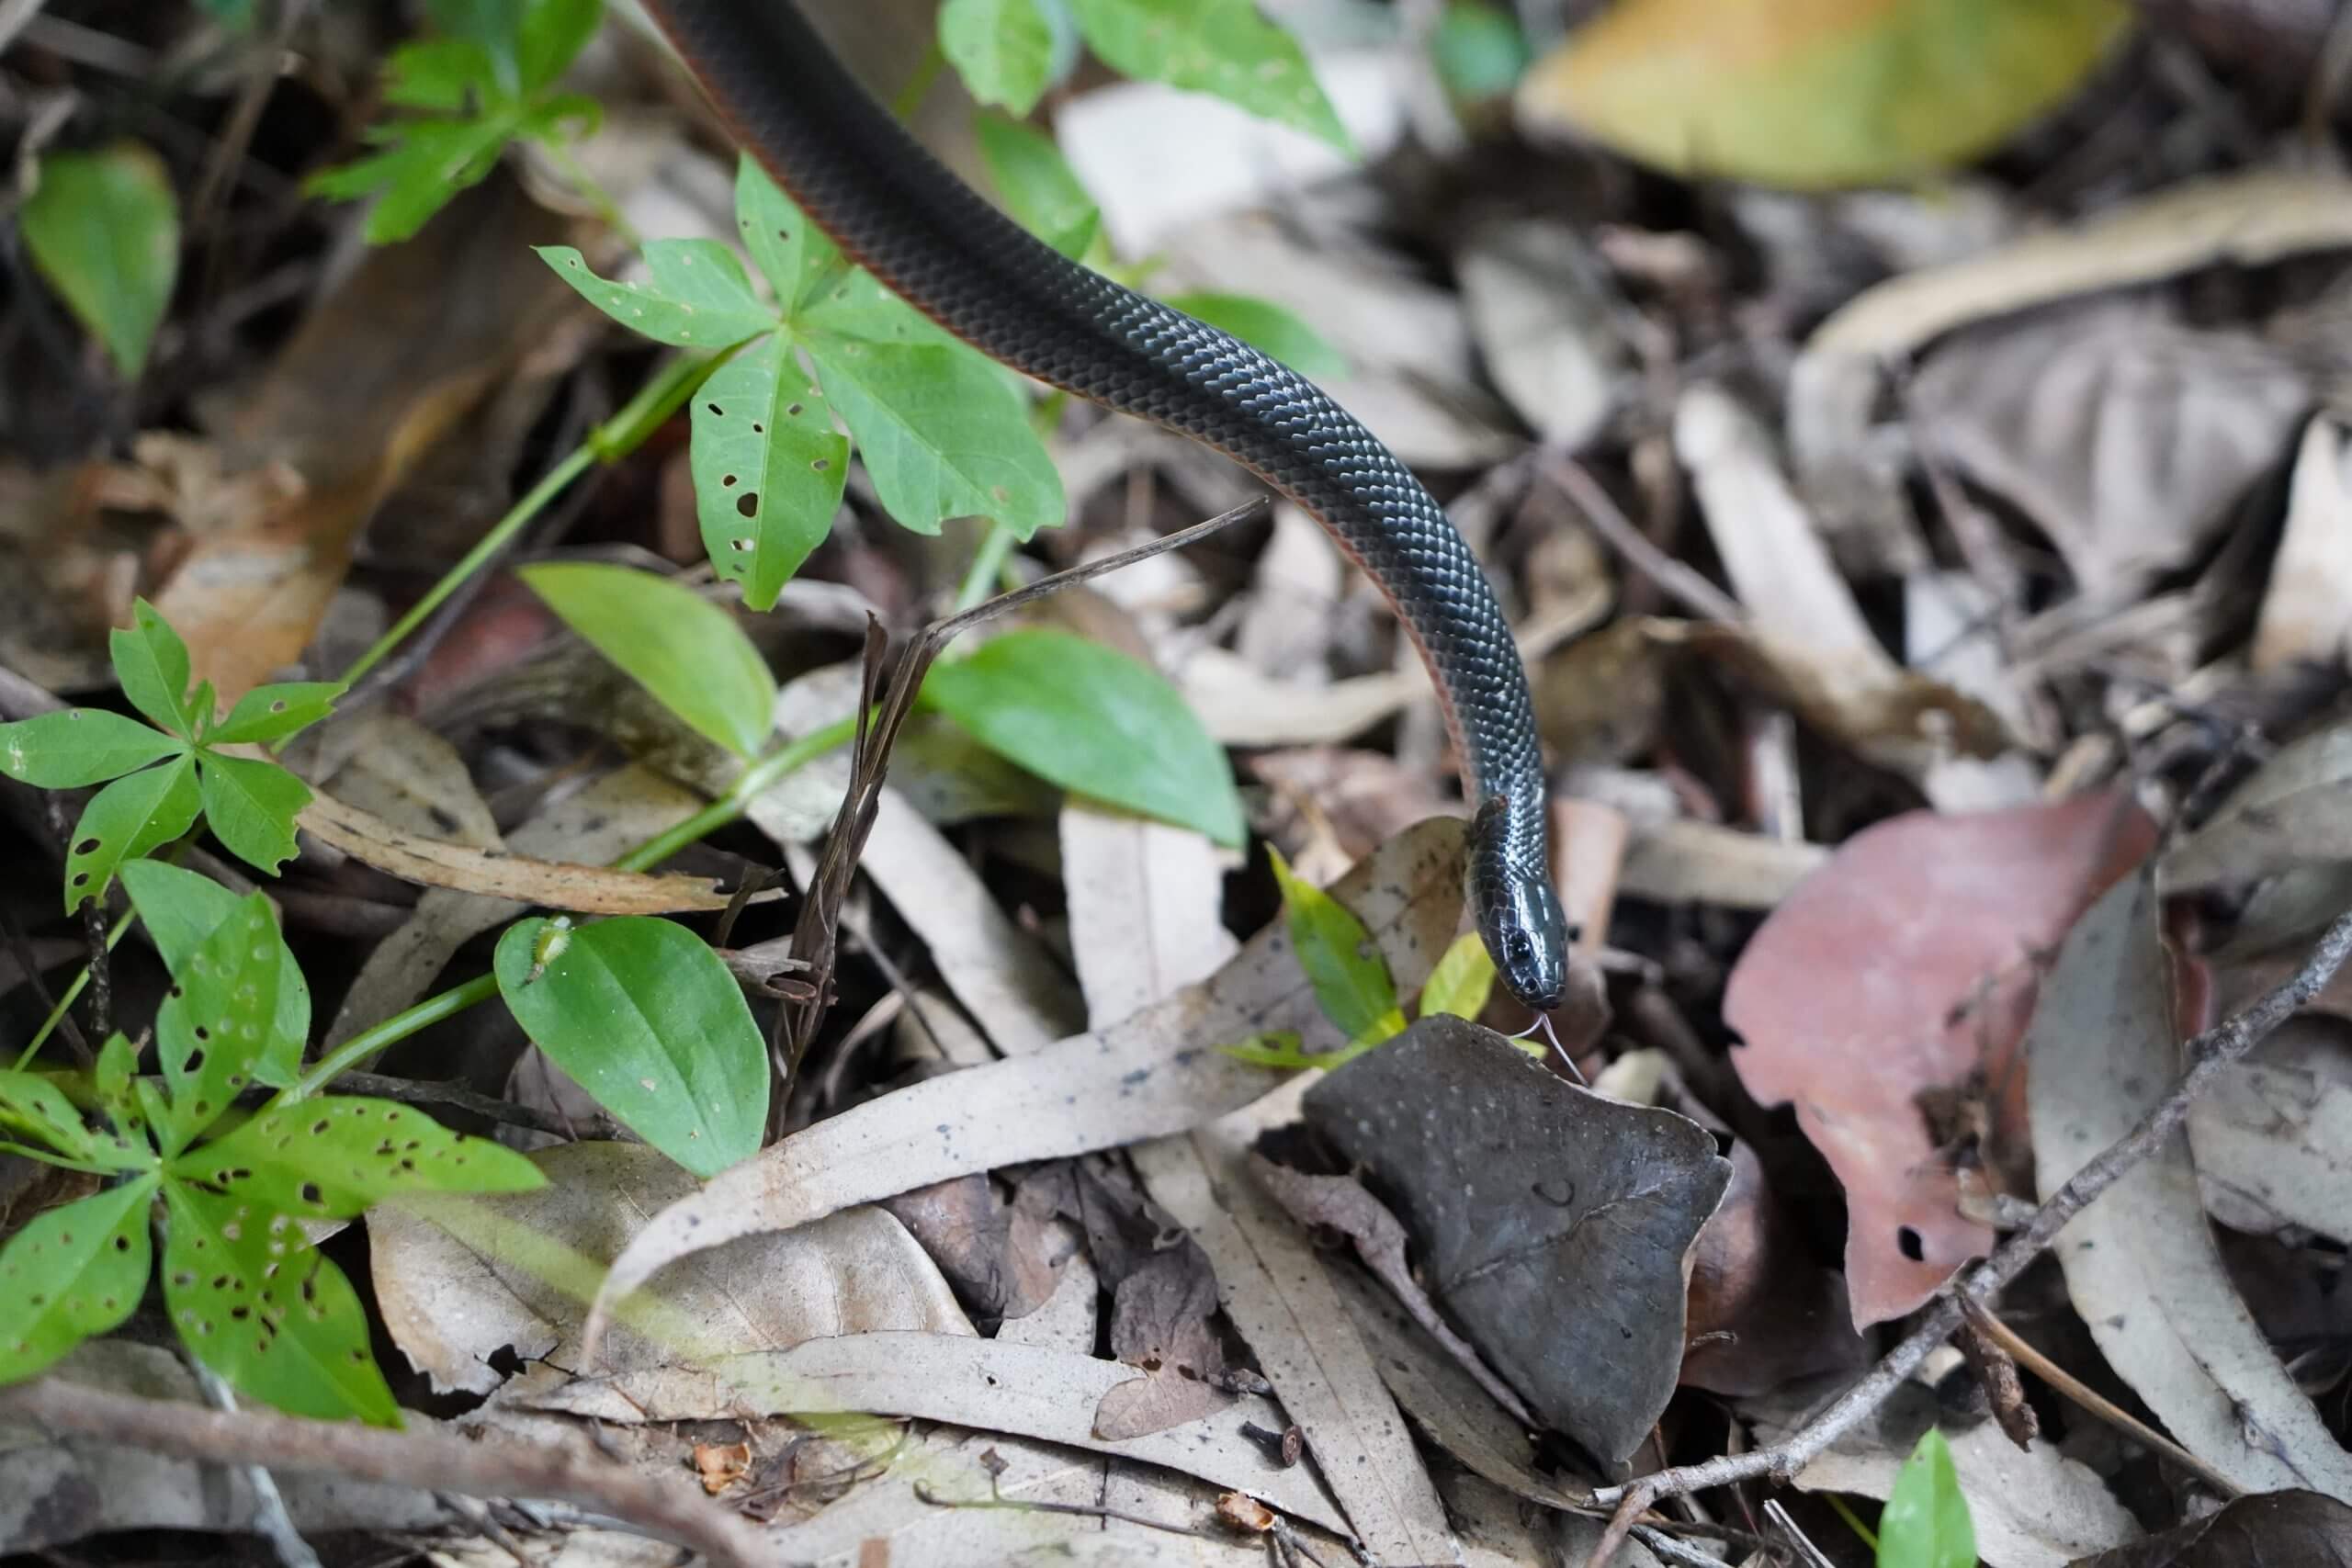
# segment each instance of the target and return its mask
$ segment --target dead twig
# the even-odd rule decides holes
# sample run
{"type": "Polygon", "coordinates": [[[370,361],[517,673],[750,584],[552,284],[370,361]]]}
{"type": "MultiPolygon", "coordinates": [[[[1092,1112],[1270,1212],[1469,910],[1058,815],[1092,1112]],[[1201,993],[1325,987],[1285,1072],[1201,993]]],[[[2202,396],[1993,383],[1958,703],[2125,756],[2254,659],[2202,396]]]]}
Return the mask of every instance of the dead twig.
{"type": "Polygon", "coordinates": [[[491,1121],[560,1137],[576,1138],[576,1130],[563,1118],[518,1102],[485,1095],[455,1082],[416,1080],[352,1070],[336,1079],[338,1090],[413,1104],[446,1107],[472,1113],[491,1121]]]}
{"type": "Polygon", "coordinates": [[[1991,1313],[1980,1303],[1962,1297],[1963,1322],[1953,1338],[1985,1396],[1996,1425],[2017,1448],[2025,1452],[2041,1431],[2038,1416],[2025,1395],[2016,1359],[1991,1313]]]}
{"type": "Polygon", "coordinates": [[[760,1531],[690,1490],[573,1448],[425,1430],[395,1431],[248,1409],[229,1414],[175,1401],[143,1399],[49,1377],[0,1392],[0,1418],[39,1428],[51,1436],[92,1438],[205,1463],[260,1465],[275,1470],[327,1472],[382,1483],[481,1496],[539,1497],[573,1503],[646,1534],[692,1549],[729,1568],[771,1568],[777,1559],[760,1531]]]}
{"type": "Polygon", "coordinates": [[[2331,923],[2297,974],[2229,1019],[2188,1041],[2183,1054],[2191,1065],[2169,1091],[2127,1134],[2081,1168],[2034,1213],[2028,1224],[1926,1311],[1914,1329],[1868,1374],[1790,1438],[1755,1451],[1665,1470],[1632,1483],[1598,1489],[1595,1502],[1617,1507],[1610,1526],[1589,1561],[1589,1568],[1602,1568],[1638,1517],[1659,1499],[1762,1476],[1783,1483],[1878,1407],[1962,1323],[1967,1301],[1984,1302],[2018,1277],[2078,1213],[2163,1145],[2185,1120],[2190,1105],[2219,1076],[2320,992],[2352,953],[2352,912],[2331,923]]]}
{"type": "Polygon", "coordinates": [[[1731,597],[1688,565],[1666,555],[1627,518],[1584,466],[1565,456],[1547,455],[1541,465],[1543,473],[1583,513],[1589,525],[1634,567],[1702,619],[1736,625],[1746,621],[1745,612],[1731,597]]]}

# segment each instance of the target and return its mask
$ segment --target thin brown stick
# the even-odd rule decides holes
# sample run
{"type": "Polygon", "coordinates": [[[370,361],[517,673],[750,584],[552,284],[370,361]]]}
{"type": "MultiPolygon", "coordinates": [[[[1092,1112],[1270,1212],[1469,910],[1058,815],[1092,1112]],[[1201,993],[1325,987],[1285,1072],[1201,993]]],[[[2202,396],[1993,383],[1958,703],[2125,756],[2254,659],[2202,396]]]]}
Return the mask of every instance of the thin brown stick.
{"type": "Polygon", "coordinates": [[[2230,1018],[2189,1041],[2183,1053],[2191,1065],[2171,1089],[2127,1134],[2082,1168],[2034,1213],[2029,1223],[1923,1314],[1914,1330],[1869,1373],[1787,1440],[1755,1450],[1663,1471],[1632,1483],[1596,1490],[1595,1502],[1618,1508],[1590,1564],[1600,1568],[1634,1520],[1659,1498],[1764,1476],[1784,1483],[1877,1408],[1963,1322],[1963,1300],[1984,1301],[2010,1282],[2048,1247],[2066,1224],[2122,1177],[2155,1152],[2183,1122],[2190,1105],[2219,1076],[2320,992],[2352,953],[2352,913],[2331,923],[2297,975],[2230,1018]]]}
{"type": "Polygon", "coordinates": [[[2032,1440],[2041,1434],[2038,1416],[2025,1394],[2016,1358],[2010,1352],[1996,1320],[1984,1305],[1962,1297],[1963,1321],[1953,1338],[1984,1394],[1996,1425],[2019,1450],[2030,1451],[2032,1440]]]}
{"type": "Polygon", "coordinates": [[[1632,565],[1688,609],[1705,620],[1738,624],[1746,619],[1745,612],[1729,595],[1689,566],[1666,555],[1626,517],[1586,468],[1565,455],[1547,455],[1541,465],[1544,474],[1585,516],[1589,524],[1632,565]]]}
{"type": "Polygon", "coordinates": [[[51,1377],[0,1391],[0,1417],[37,1427],[52,1436],[94,1438],[206,1463],[260,1465],[275,1470],[327,1472],[376,1483],[481,1496],[538,1497],[573,1503],[653,1537],[691,1548],[727,1568],[772,1568],[780,1561],[759,1530],[687,1488],[573,1448],[438,1431],[395,1431],[249,1409],[229,1414],[186,1403],[133,1397],[51,1377]]]}
{"type": "Polygon", "coordinates": [[[1970,1324],[1985,1337],[1999,1345],[2016,1361],[2030,1370],[2046,1383],[2088,1413],[2116,1427],[2126,1436],[2195,1475],[2226,1499],[2245,1495],[2243,1487],[2086,1385],[2027,1341],[1996,1314],[1980,1307],[1970,1313],[1970,1324]]]}
{"type": "Polygon", "coordinates": [[[350,1070],[335,1079],[339,1091],[424,1106],[442,1106],[480,1115],[487,1120],[560,1137],[576,1138],[578,1131],[563,1118],[525,1104],[482,1094],[457,1082],[421,1080],[350,1070]]]}

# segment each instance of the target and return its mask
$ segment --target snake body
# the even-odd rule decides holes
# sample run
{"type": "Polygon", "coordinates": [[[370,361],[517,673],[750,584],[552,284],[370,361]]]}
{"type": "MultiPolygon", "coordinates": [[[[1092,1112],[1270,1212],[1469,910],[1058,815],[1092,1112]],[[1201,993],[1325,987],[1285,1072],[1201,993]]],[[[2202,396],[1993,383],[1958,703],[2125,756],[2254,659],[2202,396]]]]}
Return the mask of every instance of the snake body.
{"type": "Polygon", "coordinates": [[[1476,557],[1431,495],[1375,436],[1312,383],[1233,336],[1092,272],[1030,235],[940,164],[852,77],[791,0],[643,0],[740,142],[846,255],[953,334],[1023,375],[1186,434],[1237,460],[1313,516],[1386,594],[1431,671],[1474,813],[1464,886],[1483,940],[1513,997],[1540,1012],[1557,1007],[1566,987],[1565,921],[1547,871],[1544,781],[1526,675],[1508,626],[1476,557]]]}

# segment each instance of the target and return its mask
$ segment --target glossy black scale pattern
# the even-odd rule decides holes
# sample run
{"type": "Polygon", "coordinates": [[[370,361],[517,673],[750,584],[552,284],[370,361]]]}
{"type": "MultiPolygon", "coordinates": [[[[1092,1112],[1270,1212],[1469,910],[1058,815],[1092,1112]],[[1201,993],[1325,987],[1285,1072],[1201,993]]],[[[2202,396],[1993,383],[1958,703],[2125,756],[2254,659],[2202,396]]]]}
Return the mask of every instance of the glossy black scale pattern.
{"type": "Polygon", "coordinates": [[[1476,812],[1467,878],[1470,900],[1502,978],[1521,1000],[1542,1010],[1556,1004],[1565,983],[1564,927],[1546,867],[1544,777],[1524,668],[1478,562],[1432,497],[1372,434],[1311,383],[1236,339],[1074,264],[1028,234],[938,163],[854,80],[788,0],[646,0],[741,142],[847,254],[956,336],[1026,375],[1183,433],[1239,461],[1312,514],[1385,591],[1431,669],[1476,812]]]}

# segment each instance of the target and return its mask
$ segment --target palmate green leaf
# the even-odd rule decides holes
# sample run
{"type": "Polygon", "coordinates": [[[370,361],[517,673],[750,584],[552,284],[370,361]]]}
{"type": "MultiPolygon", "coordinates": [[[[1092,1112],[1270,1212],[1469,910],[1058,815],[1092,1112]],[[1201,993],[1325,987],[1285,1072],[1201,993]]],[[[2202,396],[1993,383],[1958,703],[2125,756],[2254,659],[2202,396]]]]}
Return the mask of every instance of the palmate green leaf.
{"type": "Polygon", "coordinates": [[[1069,49],[1057,43],[1055,23],[1043,0],[945,0],[937,16],[940,51],[958,73],[976,102],[1003,107],[1018,117],[1030,114],[1059,71],[1067,68],[1069,49]]]}
{"type": "Polygon", "coordinates": [[[308,1242],[295,1218],[237,1197],[217,1195],[172,1180],[164,1189],[168,1220],[163,1264],[166,1313],[192,1353],[240,1393],[292,1414],[325,1419],[356,1417],[375,1425],[397,1427],[401,1413],[369,1352],[368,1322],[359,1300],[344,1273],[308,1242]]]}
{"type": "Polygon", "coordinates": [[[1041,628],[1012,632],[992,639],[967,657],[933,666],[923,685],[923,697],[990,749],[1066,789],[1202,831],[1222,844],[1242,842],[1242,814],[1226,755],[1165,678],[1129,656],[1066,631],[1041,628]]]}
{"type": "Polygon", "coordinates": [[[573,246],[536,246],[537,253],[582,296],[616,321],[648,338],[675,346],[720,350],[776,328],[778,312],[759,301],[734,252],[715,240],[651,240],[643,249],[650,277],[644,282],[616,283],[597,276],[573,246]]]}
{"type": "Polygon", "coordinates": [[[605,1109],[654,1147],[699,1177],[709,1178],[757,1151],[767,1114],[770,1067],[763,1041],[738,984],[725,964],[697,936],[672,921],[623,916],[583,927],[540,950],[549,921],[525,919],[509,929],[496,949],[495,970],[501,993],[529,1037],[605,1109]]]}
{"type": "Polygon", "coordinates": [[[523,90],[527,94],[540,93],[550,86],[571,65],[595,33],[603,17],[603,0],[528,0],[516,32],[515,56],[523,90]]]}
{"type": "Polygon", "coordinates": [[[46,1077],[28,1071],[0,1070],[0,1122],[10,1138],[47,1148],[73,1161],[109,1170],[132,1171],[152,1168],[156,1162],[153,1150],[142,1142],[88,1127],[82,1113],[60,1087],[46,1077]]]}
{"type": "Polygon", "coordinates": [[[977,143],[990,178],[1012,216],[1025,228],[1072,259],[1083,259],[1100,232],[1100,210],[1052,140],[1033,128],[994,114],[980,114],[974,118],[977,143]]]}
{"type": "MultiPolygon", "coordinates": [[[[258,687],[239,699],[227,717],[202,736],[206,743],[219,745],[257,743],[282,739],[330,716],[334,703],[346,690],[342,682],[290,682],[258,687]]],[[[209,703],[201,711],[209,718],[209,703]]]]}
{"type": "Polygon", "coordinates": [[[180,248],[179,216],[169,172],[151,149],[124,141],[98,151],[54,152],[39,160],[37,184],[17,212],[18,227],[36,268],[106,351],[126,380],[138,377],[168,308],[176,277],[180,248]]]}
{"type": "Polygon", "coordinates": [[[778,307],[787,316],[794,314],[813,291],[846,265],[828,236],[806,217],[748,154],[740,155],[735,197],[739,231],[749,254],[770,285],[778,307]]]}
{"type": "Polygon", "coordinates": [[[0,1251],[0,1382],[22,1382],[50,1366],[86,1338],[110,1331],[128,1318],[143,1296],[153,1259],[149,1215],[159,1179],[152,1173],[40,1214],[12,1236],[0,1251]]]}
{"type": "Polygon", "coordinates": [[[740,351],[712,372],[692,404],[690,460],[702,538],[719,576],[741,584],[748,609],[772,609],[782,588],[827,535],[842,502],[849,461],[849,441],[833,428],[829,408],[780,333],[771,333],[740,351]]]}
{"type": "Polygon", "coordinates": [[[145,1119],[134,1099],[133,1085],[138,1065],[139,1048],[119,1031],[111,1034],[100,1048],[93,1071],[93,1094],[100,1111],[122,1131],[136,1134],[143,1129],[145,1119]]]}
{"type": "Polygon", "coordinates": [[[395,49],[385,62],[383,97],[386,104],[453,115],[464,112],[497,91],[495,69],[488,52],[478,42],[467,38],[445,37],[416,40],[395,49]]]}
{"type": "Polygon", "coordinates": [[[1355,1044],[1375,1043],[1402,1032],[1405,1023],[1389,968],[1357,917],[1329,895],[1295,875],[1279,851],[1268,846],[1272,865],[1283,897],[1287,932],[1324,1013],[1355,1044]]]}
{"type": "Polygon", "coordinates": [[[1294,39],[1261,17],[1251,0],[1071,0],[1078,26],[1094,52],[1114,68],[1129,76],[1213,94],[1262,118],[1308,132],[1349,153],[1353,145],[1294,39]]]}
{"type": "Polygon", "coordinates": [[[285,768],[270,762],[203,752],[198,759],[202,800],[209,828],[225,847],[250,863],[271,874],[298,852],[293,819],[313,798],[307,785],[285,768]]]}
{"type": "Polygon", "coordinates": [[[191,670],[190,655],[182,638],[143,597],[134,602],[132,627],[113,629],[108,636],[111,662],[126,697],[147,718],[162,729],[185,739],[194,736],[187,699],[191,670]]]}
{"type": "Polygon", "coordinates": [[[975,516],[1003,523],[1023,539],[1063,520],[1067,505],[1060,477],[1027,420],[1021,401],[987,362],[962,345],[903,344],[812,332],[806,341],[823,389],[854,440],[884,506],[898,523],[919,533],[936,534],[948,518],[975,516]]]}
{"type": "Polygon", "coordinates": [[[1200,321],[1224,330],[1279,361],[1307,379],[1327,379],[1345,375],[1349,367],[1344,357],[1307,322],[1285,307],[1252,296],[1209,291],[1195,291],[1169,296],[1166,302],[1200,321]]]}
{"type": "Polygon", "coordinates": [[[186,743],[130,718],[103,710],[77,708],[51,713],[0,726],[0,774],[37,787],[47,789],[78,788],[112,779],[187,749],[186,743]]]}
{"type": "Polygon", "coordinates": [[[90,798],[74,829],[65,868],[65,903],[70,914],[90,900],[102,897],[120,865],[178,838],[192,827],[203,805],[192,755],[181,755],[159,765],[116,780],[90,798]]]}
{"type": "Polygon", "coordinates": [[[1876,1568],[1973,1568],[1978,1559],[1973,1524],[1950,1450],[1939,1430],[1930,1427],[1922,1437],[1902,1468],[1880,1517],[1876,1568]]]}
{"type": "Polygon", "coordinates": [[[521,577],[570,627],[643,686],[683,722],[715,742],[748,758],[756,752],[770,731],[776,687],[765,663],[727,610],[673,580],[633,569],[600,563],[544,563],[523,569],[521,577]]]}
{"type": "MultiPolygon", "coordinates": [[[[210,878],[184,868],[150,859],[131,862],[121,867],[120,877],[141,923],[169,972],[175,976],[187,973],[190,960],[243,903],[239,897],[210,878]]],[[[307,984],[281,931],[276,932],[279,980],[272,1035],[254,1076],[260,1084],[283,1089],[297,1079],[311,1021],[311,1001],[307,984]]]]}
{"type": "Polygon", "coordinates": [[[1493,962],[1477,932],[1470,931],[1456,938],[1432,969],[1421,993],[1419,1016],[1445,1013],[1475,1021],[1487,1004],[1498,976],[1493,962]]]}
{"type": "Polygon", "coordinates": [[[270,1209],[310,1218],[353,1218],[387,1196],[428,1191],[503,1192],[531,1190],[544,1184],[544,1176],[526,1157],[495,1143],[452,1133],[420,1111],[393,1102],[349,1096],[275,1104],[220,1138],[178,1155],[166,1168],[175,1179],[196,1182],[270,1209]]]}
{"type": "Polygon", "coordinates": [[[259,1079],[272,1047],[285,953],[266,897],[256,892],[239,901],[237,908],[173,972],[174,988],[158,1011],[155,1029],[157,1052],[169,1094],[168,1111],[154,1128],[164,1156],[173,1156],[229,1109],[238,1094],[259,1079]]]}
{"type": "Polygon", "coordinates": [[[377,196],[363,231],[368,244],[382,245],[411,238],[448,202],[489,175],[520,123],[518,113],[508,111],[478,118],[403,120],[390,130],[390,145],[384,152],[311,175],[304,189],[339,200],[377,196]]]}

